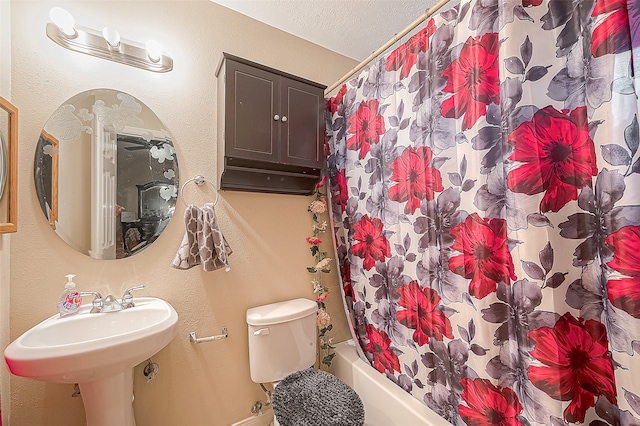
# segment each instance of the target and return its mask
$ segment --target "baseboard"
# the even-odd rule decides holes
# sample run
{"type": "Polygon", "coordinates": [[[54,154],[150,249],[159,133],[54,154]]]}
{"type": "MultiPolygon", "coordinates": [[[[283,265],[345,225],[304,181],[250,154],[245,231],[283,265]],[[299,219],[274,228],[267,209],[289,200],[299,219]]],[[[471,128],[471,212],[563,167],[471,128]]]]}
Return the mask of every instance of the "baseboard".
{"type": "Polygon", "coordinates": [[[232,426],[268,426],[272,423],[273,419],[273,413],[272,409],[264,409],[262,416],[252,416],[248,418],[242,420],[231,425],[232,426]]]}

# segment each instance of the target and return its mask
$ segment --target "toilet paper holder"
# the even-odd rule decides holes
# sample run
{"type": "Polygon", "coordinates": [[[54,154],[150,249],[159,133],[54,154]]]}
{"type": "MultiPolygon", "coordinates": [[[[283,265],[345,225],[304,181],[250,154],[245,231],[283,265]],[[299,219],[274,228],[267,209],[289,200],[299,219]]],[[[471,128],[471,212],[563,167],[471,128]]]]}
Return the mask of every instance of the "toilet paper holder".
{"type": "Polygon", "coordinates": [[[191,343],[193,343],[197,344],[211,341],[224,339],[228,338],[228,330],[226,326],[222,326],[222,334],[218,335],[211,336],[198,338],[196,335],[196,332],[190,332],[189,339],[191,343]]]}

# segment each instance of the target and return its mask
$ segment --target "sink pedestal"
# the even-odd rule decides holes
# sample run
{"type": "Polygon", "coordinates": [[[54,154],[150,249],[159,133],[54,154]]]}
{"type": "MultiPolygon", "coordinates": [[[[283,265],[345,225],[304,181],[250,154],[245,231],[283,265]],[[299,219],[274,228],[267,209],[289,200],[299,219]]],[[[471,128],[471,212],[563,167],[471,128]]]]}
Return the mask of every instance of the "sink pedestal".
{"type": "Polygon", "coordinates": [[[133,395],[133,368],[129,368],[124,371],[109,377],[91,382],[79,383],[79,386],[85,410],[87,426],[136,426],[132,405],[133,395]]]}

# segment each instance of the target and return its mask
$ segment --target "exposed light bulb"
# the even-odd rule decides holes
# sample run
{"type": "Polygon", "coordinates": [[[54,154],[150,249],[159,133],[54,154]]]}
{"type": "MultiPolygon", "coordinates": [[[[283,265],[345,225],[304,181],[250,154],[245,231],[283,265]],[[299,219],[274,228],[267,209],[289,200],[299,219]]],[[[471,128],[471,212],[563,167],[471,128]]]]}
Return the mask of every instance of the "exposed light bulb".
{"type": "Polygon", "coordinates": [[[53,23],[58,26],[63,33],[68,36],[72,36],[76,34],[75,27],[75,21],[73,17],[69,12],[64,9],[60,7],[53,7],[50,11],[50,17],[53,23]]]}
{"type": "Polygon", "coordinates": [[[118,31],[112,28],[108,27],[104,27],[102,31],[102,34],[104,38],[107,42],[110,48],[117,48],[120,44],[120,35],[118,31]]]}
{"type": "Polygon", "coordinates": [[[158,42],[154,40],[149,40],[146,44],[147,55],[152,62],[157,62],[161,59],[162,55],[162,45],[158,42]]]}

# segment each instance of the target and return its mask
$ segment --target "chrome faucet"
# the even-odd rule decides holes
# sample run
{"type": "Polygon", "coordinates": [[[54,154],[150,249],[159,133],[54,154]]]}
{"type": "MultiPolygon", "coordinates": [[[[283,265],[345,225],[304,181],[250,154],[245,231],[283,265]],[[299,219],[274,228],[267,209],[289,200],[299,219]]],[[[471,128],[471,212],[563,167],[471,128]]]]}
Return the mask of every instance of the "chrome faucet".
{"type": "Polygon", "coordinates": [[[99,292],[78,292],[81,297],[94,295],[94,299],[92,303],[93,306],[89,313],[98,313],[102,312],[106,313],[111,312],[116,312],[133,307],[135,306],[131,292],[135,290],[140,290],[145,288],[144,284],[126,289],[121,299],[117,299],[111,295],[107,295],[104,299],[99,292]]]}
{"type": "Polygon", "coordinates": [[[102,310],[102,312],[106,313],[111,312],[115,312],[123,310],[123,308],[121,302],[117,299],[112,296],[113,295],[108,295],[104,300],[104,306],[102,310]]]}
{"type": "Polygon", "coordinates": [[[98,313],[102,312],[104,305],[104,301],[100,293],[96,292],[89,291],[87,292],[79,292],[80,297],[90,296],[94,296],[94,299],[92,303],[92,308],[89,313],[98,313]]]}
{"type": "Polygon", "coordinates": [[[121,300],[122,307],[123,309],[127,309],[135,306],[131,292],[137,290],[141,290],[145,288],[145,285],[138,285],[140,286],[136,286],[128,288],[124,293],[121,300]]]}

